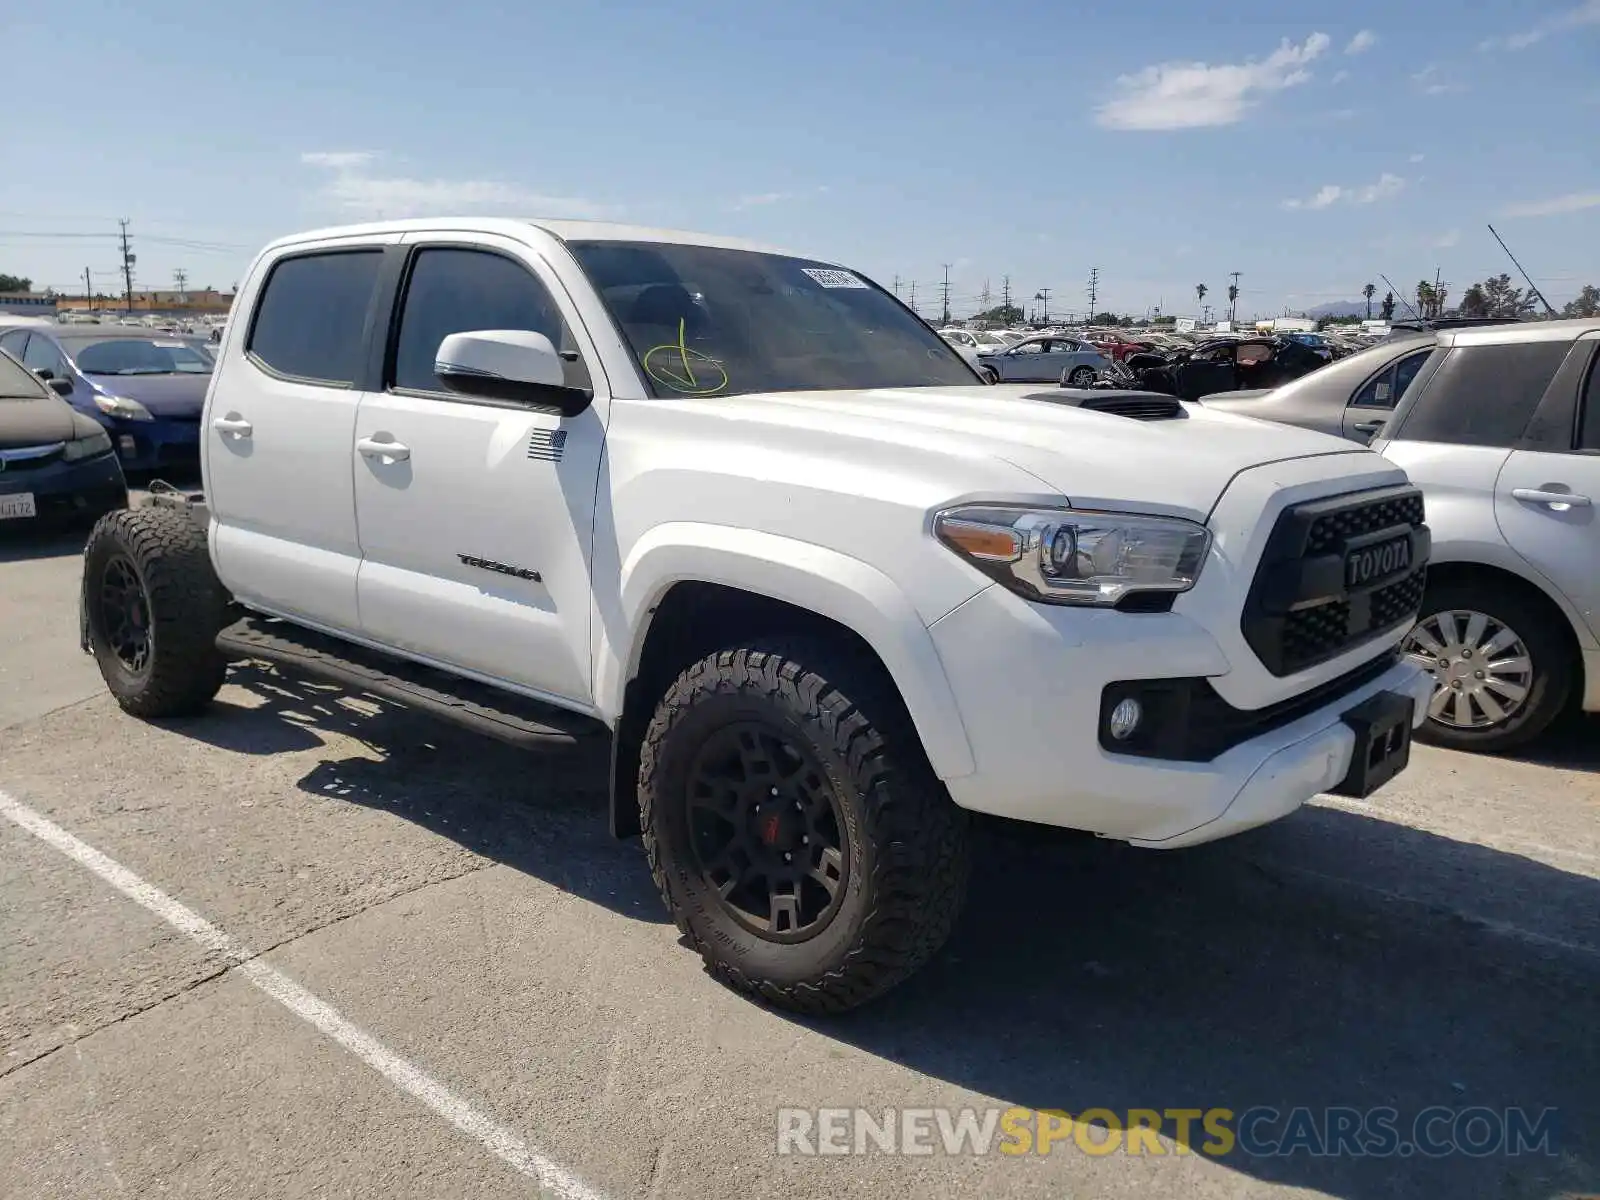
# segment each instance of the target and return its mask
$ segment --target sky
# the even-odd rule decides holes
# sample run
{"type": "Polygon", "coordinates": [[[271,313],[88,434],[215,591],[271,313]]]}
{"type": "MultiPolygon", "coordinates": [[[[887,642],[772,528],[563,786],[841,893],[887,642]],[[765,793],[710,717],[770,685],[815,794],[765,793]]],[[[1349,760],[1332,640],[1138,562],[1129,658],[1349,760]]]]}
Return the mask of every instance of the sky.
{"type": "Polygon", "coordinates": [[[928,0],[679,0],[675,3],[283,0],[267,3],[75,1],[0,10],[10,85],[0,103],[0,270],[60,289],[116,286],[118,218],[128,219],[140,288],[234,285],[261,244],[289,232],[380,217],[463,215],[592,217],[742,236],[853,266],[936,313],[947,263],[955,316],[973,312],[986,285],[997,303],[1006,276],[1016,299],[1050,288],[1052,315],[1084,311],[1090,269],[1098,269],[1100,310],[1196,314],[1195,284],[1217,305],[1238,270],[1241,317],[1354,299],[1383,273],[1404,291],[1438,272],[1455,297],[1471,282],[1513,268],[1484,226],[1491,221],[1557,308],[1600,270],[1600,0],[1540,3],[1353,0],[1321,5],[1223,5],[1175,0],[979,5],[928,0]]]}

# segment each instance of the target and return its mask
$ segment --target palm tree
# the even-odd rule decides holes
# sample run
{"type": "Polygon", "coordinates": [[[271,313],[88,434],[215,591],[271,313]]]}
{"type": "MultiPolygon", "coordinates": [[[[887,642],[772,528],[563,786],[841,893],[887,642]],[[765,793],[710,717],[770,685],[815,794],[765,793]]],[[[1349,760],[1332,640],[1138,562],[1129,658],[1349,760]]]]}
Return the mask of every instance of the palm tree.
{"type": "Polygon", "coordinates": [[[1373,283],[1369,282],[1363,286],[1362,293],[1366,302],[1366,319],[1371,320],[1372,304],[1372,299],[1377,289],[1373,283]]]}
{"type": "Polygon", "coordinates": [[[1432,284],[1425,280],[1420,280],[1417,286],[1416,292],[1419,314],[1423,318],[1427,318],[1431,313],[1434,289],[1432,284]]]}
{"type": "Polygon", "coordinates": [[[1197,302],[1197,306],[1203,305],[1204,297],[1207,293],[1209,289],[1204,283],[1196,285],[1197,302]]]}

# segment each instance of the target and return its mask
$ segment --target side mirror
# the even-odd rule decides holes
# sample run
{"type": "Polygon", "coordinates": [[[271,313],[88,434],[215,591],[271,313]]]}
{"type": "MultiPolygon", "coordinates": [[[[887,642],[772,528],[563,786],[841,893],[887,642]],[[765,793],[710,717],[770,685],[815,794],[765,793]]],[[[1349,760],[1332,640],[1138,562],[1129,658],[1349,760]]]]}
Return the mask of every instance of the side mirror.
{"type": "Polygon", "coordinates": [[[546,335],[529,330],[484,330],[455,333],[444,338],[436,353],[434,372],[445,387],[463,394],[553,409],[565,416],[576,416],[592,404],[593,391],[565,386],[562,359],[546,335]]]}
{"type": "Polygon", "coordinates": [[[62,377],[47,378],[45,381],[52,391],[61,396],[69,396],[73,391],[73,385],[70,378],[62,377]]]}

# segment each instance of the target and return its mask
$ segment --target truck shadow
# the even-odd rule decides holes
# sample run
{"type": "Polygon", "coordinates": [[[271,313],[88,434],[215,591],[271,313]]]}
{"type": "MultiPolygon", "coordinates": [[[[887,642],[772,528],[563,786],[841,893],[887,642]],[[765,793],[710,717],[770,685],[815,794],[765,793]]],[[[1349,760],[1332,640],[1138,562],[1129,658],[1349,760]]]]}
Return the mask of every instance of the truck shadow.
{"type": "MultiPolygon", "coordinates": [[[[1557,1109],[1555,1156],[1249,1157],[1236,1151],[1221,1163],[1256,1179],[1361,1200],[1400,1196],[1544,1197],[1600,1185],[1600,881],[1512,855],[1337,809],[1309,808],[1276,825],[1212,846],[1163,854],[991,825],[978,840],[969,909],[944,955],[908,985],[844,1019],[801,1023],[912,1069],[1011,1105],[1055,1109],[1277,1108],[1394,1107],[1402,1130],[1427,1106],[1557,1109]]],[[[880,1098],[885,1103],[926,1103],[909,1096],[880,1098]]]]}
{"type": "MultiPolygon", "coordinates": [[[[874,1005],[836,1019],[783,1019],[1006,1105],[1067,1110],[1310,1108],[1391,1106],[1406,1124],[1429,1106],[1558,1109],[1554,1155],[1447,1157],[1226,1156],[1220,1164],[1255,1181],[1306,1188],[1351,1200],[1412,1196],[1539,1197],[1600,1188],[1600,879],[1337,808],[1310,807],[1282,822],[1216,845],[1165,854],[987,818],[976,823],[973,879],[967,911],[946,950],[913,979],[874,1005]]],[[[325,759],[298,781],[305,792],[382,811],[640,922],[667,921],[636,843],[613,841],[605,830],[606,756],[600,748],[544,755],[502,746],[384,703],[246,664],[230,677],[262,701],[255,709],[233,705],[183,727],[187,735],[250,753],[307,749],[329,731],[357,738],[370,753],[325,759]]],[[[839,1097],[837,1103],[926,1105],[937,1085],[899,1096],[839,1097]]]]}
{"type": "Polygon", "coordinates": [[[204,716],[170,724],[187,737],[238,753],[258,755],[309,751],[325,746],[328,733],[357,739],[368,753],[324,759],[297,782],[302,792],[392,814],[489,859],[548,882],[576,896],[642,922],[668,923],[637,842],[619,842],[609,836],[606,819],[609,746],[591,745],[540,752],[519,749],[451,727],[403,707],[330,684],[290,675],[264,664],[240,663],[230,668],[229,683],[247,690],[258,703],[248,706],[231,701],[226,691],[204,716]]]}

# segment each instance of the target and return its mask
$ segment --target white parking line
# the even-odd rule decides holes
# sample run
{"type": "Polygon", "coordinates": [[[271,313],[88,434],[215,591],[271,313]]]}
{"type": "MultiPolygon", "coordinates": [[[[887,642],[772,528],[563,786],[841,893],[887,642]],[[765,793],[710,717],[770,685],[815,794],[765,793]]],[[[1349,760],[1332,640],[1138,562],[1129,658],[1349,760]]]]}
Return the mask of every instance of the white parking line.
{"type": "Polygon", "coordinates": [[[253,985],[369,1065],[395,1086],[410,1095],[552,1195],[567,1200],[603,1200],[602,1194],[588,1187],[578,1177],[536,1149],[415,1064],[398,1055],[292,979],[265,963],[231,936],[112,859],[0,789],[0,815],[78,863],[207,950],[226,958],[253,985]]]}

